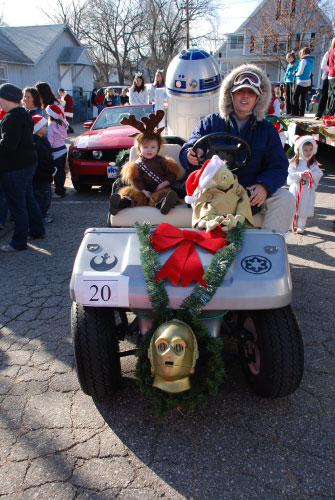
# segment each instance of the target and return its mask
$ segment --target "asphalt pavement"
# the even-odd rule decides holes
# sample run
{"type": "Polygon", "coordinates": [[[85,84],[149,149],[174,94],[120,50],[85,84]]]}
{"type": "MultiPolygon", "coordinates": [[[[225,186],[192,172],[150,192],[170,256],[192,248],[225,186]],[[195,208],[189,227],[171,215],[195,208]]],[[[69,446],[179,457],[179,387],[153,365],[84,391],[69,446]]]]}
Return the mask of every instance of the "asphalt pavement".
{"type": "MultiPolygon", "coordinates": [[[[309,219],[306,233],[301,236],[291,235],[287,240],[293,283],[293,305],[301,327],[305,349],[305,371],[301,385],[295,393],[282,399],[269,400],[255,396],[248,388],[237,360],[232,356],[225,356],[226,377],[218,395],[210,399],[207,407],[187,417],[176,410],[160,421],[152,415],[150,401],[138,389],[134,376],[135,357],[123,358],[123,388],[110,400],[94,401],[80,390],[74,367],[70,331],[70,312],[69,283],[75,256],[86,227],[105,226],[109,194],[97,189],[78,195],[69,184],[66,198],[52,200],[50,212],[56,220],[47,226],[47,239],[30,242],[28,251],[0,255],[1,286],[0,291],[0,499],[16,500],[73,500],[182,500],[335,500],[335,450],[334,437],[335,391],[334,274],[335,238],[333,222],[335,218],[335,175],[334,154],[331,150],[321,155],[325,171],[317,192],[315,216],[309,219]]],[[[1,244],[10,242],[10,228],[0,238],[1,244]]]]}

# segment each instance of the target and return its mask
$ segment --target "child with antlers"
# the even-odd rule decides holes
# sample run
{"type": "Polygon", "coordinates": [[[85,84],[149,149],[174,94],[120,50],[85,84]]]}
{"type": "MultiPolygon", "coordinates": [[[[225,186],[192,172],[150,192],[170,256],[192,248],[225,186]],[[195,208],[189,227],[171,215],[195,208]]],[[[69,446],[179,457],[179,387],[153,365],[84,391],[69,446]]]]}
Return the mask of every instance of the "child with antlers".
{"type": "Polygon", "coordinates": [[[163,157],[158,154],[161,147],[164,143],[161,133],[164,128],[155,128],[162,119],[164,115],[164,111],[160,110],[155,113],[150,114],[149,117],[142,117],[140,121],[136,119],[134,115],[122,118],[121,124],[126,125],[130,125],[141,132],[136,137],[135,143],[138,149],[139,156],[135,162],[128,162],[122,167],[121,174],[122,183],[126,185],[121,188],[119,192],[111,195],[110,202],[110,213],[115,216],[120,209],[137,206],[145,206],[147,205],[158,208],[163,215],[166,215],[176,204],[178,200],[177,194],[170,187],[176,180],[179,169],[178,164],[171,158],[163,157]]]}

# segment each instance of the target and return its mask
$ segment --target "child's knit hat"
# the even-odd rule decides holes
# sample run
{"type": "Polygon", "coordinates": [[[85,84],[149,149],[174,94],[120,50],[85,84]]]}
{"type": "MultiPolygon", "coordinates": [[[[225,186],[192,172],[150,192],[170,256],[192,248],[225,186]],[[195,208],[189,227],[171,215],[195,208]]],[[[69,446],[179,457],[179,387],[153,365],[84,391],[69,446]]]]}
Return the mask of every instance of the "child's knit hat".
{"type": "Polygon", "coordinates": [[[39,130],[45,125],[48,123],[47,120],[47,119],[40,115],[36,114],[37,115],[32,116],[32,118],[34,122],[34,131],[33,129],[34,135],[39,130]]]}

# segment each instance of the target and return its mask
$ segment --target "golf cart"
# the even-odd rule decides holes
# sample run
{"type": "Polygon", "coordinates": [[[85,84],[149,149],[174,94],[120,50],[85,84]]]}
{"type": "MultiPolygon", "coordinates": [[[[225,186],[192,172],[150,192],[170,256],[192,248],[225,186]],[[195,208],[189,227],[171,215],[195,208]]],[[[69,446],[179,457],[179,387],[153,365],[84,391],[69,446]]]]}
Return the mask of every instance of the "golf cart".
{"type": "MultiPolygon", "coordinates": [[[[122,351],[122,344],[128,329],[128,311],[135,314],[140,334],[144,335],[151,326],[151,316],[152,308],[147,291],[140,255],[140,244],[137,231],[134,227],[135,222],[150,221],[152,228],[165,221],[179,228],[191,228],[192,209],[183,202],[163,217],[157,209],[150,207],[127,208],[114,215],[108,215],[109,228],[90,228],[86,230],[75,260],[70,286],[70,293],[72,301],[71,326],[77,374],[82,390],[91,397],[108,397],[121,386],[121,357],[135,354],[136,349],[122,351]]],[[[278,230],[261,229],[262,215],[258,213],[253,217],[257,228],[245,230],[243,245],[213,297],[203,309],[200,316],[212,337],[217,338],[221,336],[236,344],[247,382],[257,395],[273,398],[287,396],[295,391],[299,385],[303,374],[303,347],[301,333],[294,313],[291,306],[292,284],[284,235],[278,230]]],[[[200,145],[207,148],[206,158],[211,158],[214,153],[226,160],[233,171],[244,167],[250,156],[250,149],[246,142],[234,136],[228,136],[237,143],[228,145],[216,143],[221,138],[227,139],[227,134],[210,134],[198,140],[194,147],[194,152],[200,145]],[[242,150],[246,152],[245,160],[241,163],[237,161],[242,150]]],[[[166,280],[165,285],[172,310],[177,310],[184,299],[192,292],[194,282],[187,286],[175,286],[166,280]]],[[[171,156],[178,161],[180,146],[176,144],[166,144],[160,154],[171,156]]],[[[197,251],[205,271],[210,264],[212,255],[198,246],[197,251]]],[[[170,249],[159,254],[159,261],[162,266],[174,252],[170,249]]],[[[136,158],[136,149],[132,148],[129,159],[136,158]]]]}

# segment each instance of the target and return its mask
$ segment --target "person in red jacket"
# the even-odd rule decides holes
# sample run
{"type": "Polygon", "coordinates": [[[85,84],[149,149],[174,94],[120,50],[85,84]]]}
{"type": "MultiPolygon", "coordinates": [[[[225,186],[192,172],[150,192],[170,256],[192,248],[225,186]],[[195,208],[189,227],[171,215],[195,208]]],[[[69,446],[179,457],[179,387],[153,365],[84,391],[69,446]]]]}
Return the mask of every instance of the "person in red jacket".
{"type": "Polygon", "coordinates": [[[328,98],[326,111],[326,115],[335,115],[335,38],[333,38],[329,50],[329,59],[328,88],[328,98]]]}
{"type": "Polygon", "coordinates": [[[73,129],[70,125],[70,119],[73,118],[73,99],[71,95],[66,92],[63,88],[59,88],[58,90],[59,96],[59,101],[62,106],[63,106],[64,110],[65,117],[68,124],[68,132],[70,133],[74,133],[73,129]]]}

